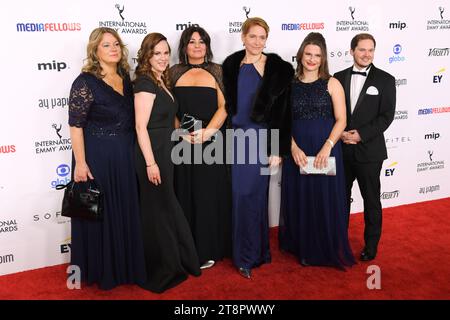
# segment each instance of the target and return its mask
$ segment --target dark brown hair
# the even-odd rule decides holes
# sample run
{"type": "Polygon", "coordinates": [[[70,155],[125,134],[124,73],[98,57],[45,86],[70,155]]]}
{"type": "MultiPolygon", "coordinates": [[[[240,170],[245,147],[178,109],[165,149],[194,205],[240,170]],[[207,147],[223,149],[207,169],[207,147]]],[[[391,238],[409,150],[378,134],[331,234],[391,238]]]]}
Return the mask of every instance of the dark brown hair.
{"type": "Polygon", "coordinates": [[[321,33],[315,32],[310,32],[303,41],[297,53],[296,60],[297,58],[297,65],[296,74],[298,78],[302,78],[303,74],[303,67],[301,61],[306,45],[315,45],[321,48],[321,63],[319,67],[319,78],[324,79],[329,79],[331,76],[329,72],[328,62],[327,55],[327,51],[325,39],[321,33]]]}
{"type": "Polygon", "coordinates": [[[185,65],[189,63],[188,58],[186,54],[187,47],[192,36],[195,32],[199,32],[200,37],[204,42],[206,46],[205,62],[209,62],[212,61],[213,55],[210,44],[211,40],[209,35],[202,27],[196,26],[190,26],[182,32],[180,39],[178,50],[179,62],[185,65]]]}
{"type": "Polygon", "coordinates": [[[359,41],[369,39],[373,41],[374,45],[374,47],[376,47],[376,43],[375,39],[371,34],[365,33],[361,33],[354,36],[351,41],[351,49],[354,50],[357,46],[359,42],[359,41]]]}

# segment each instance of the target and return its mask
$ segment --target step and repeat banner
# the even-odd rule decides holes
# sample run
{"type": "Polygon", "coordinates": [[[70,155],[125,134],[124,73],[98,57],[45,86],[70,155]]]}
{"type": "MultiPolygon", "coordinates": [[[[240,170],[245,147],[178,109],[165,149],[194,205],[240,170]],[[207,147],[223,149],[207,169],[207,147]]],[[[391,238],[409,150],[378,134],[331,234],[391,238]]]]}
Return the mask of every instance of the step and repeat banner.
{"type": "MultiPolygon", "coordinates": [[[[296,67],[295,55],[304,37],[311,31],[323,33],[327,41],[331,73],[351,66],[350,40],[356,33],[371,32],[377,40],[374,64],[396,77],[397,103],[395,120],[385,134],[389,157],[384,163],[381,175],[382,185],[382,203],[384,208],[450,196],[450,57],[450,1],[423,1],[419,4],[403,1],[372,0],[334,1],[279,0],[275,1],[236,1],[220,2],[201,0],[190,2],[175,0],[161,2],[124,0],[32,1],[15,0],[5,4],[1,21],[2,45],[0,52],[3,70],[1,91],[0,120],[0,275],[69,262],[71,241],[70,220],[60,216],[63,192],[55,190],[55,185],[68,182],[70,178],[71,144],[68,125],[68,99],[71,83],[80,72],[85,55],[88,36],[95,27],[104,26],[116,29],[129,48],[131,67],[136,67],[136,53],[145,34],[159,31],[168,37],[173,52],[171,63],[177,63],[176,52],[181,32],[190,25],[201,25],[211,36],[215,62],[221,63],[227,55],[243,48],[240,36],[241,26],[246,17],[262,16],[271,28],[265,52],[276,52],[296,67]]],[[[278,225],[280,174],[272,177],[270,192],[270,224],[278,225]]],[[[353,191],[352,212],[361,212],[364,207],[356,184],[353,191]]]]}

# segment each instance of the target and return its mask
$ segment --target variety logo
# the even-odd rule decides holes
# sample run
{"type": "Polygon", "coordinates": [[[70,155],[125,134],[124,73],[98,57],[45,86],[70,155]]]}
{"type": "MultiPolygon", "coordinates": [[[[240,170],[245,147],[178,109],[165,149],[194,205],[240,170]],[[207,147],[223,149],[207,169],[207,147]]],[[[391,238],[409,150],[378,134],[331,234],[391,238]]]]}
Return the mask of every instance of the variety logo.
{"type": "Polygon", "coordinates": [[[420,187],[419,190],[419,194],[425,194],[435,192],[440,190],[440,185],[432,185],[434,186],[430,186],[420,187]]]}
{"type": "Polygon", "coordinates": [[[417,172],[421,172],[435,170],[444,169],[445,167],[445,160],[435,160],[434,151],[430,150],[428,150],[428,161],[417,164],[417,172]]]}
{"type": "Polygon", "coordinates": [[[283,23],[280,28],[284,31],[289,31],[308,30],[321,30],[325,28],[324,23],[325,22],[321,22],[313,23],[308,22],[304,23],[283,23]]]}
{"type": "Polygon", "coordinates": [[[428,56],[449,56],[450,50],[450,48],[431,48],[430,47],[428,56]]]}
{"type": "Polygon", "coordinates": [[[395,113],[394,120],[407,120],[408,118],[408,110],[396,110],[395,113]]]}
{"type": "Polygon", "coordinates": [[[64,109],[68,105],[69,101],[69,98],[63,97],[61,98],[43,98],[38,100],[38,107],[41,109],[49,109],[60,108],[64,109]]]}
{"type": "Polygon", "coordinates": [[[0,220],[0,234],[5,233],[18,231],[18,225],[15,219],[10,219],[12,220],[0,220]]]}
{"type": "Polygon", "coordinates": [[[191,23],[190,21],[187,23],[180,23],[176,24],[176,30],[179,31],[181,30],[182,31],[192,26],[199,27],[199,24],[191,23]]]}
{"type": "Polygon", "coordinates": [[[81,23],[16,23],[16,31],[19,32],[58,32],[77,31],[81,31],[81,23]]]}
{"type": "Polygon", "coordinates": [[[450,112],[450,107],[433,107],[431,108],[422,108],[418,110],[418,115],[424,115],[437,114],[446,113],[450,112]]]}
{"type": "Polygon", "coordinates": [[[399,190],[394,190],[396,191],[387,192],[383,192],[380,197],[380,198],[384,200],[388,200],[396,198],[399,196],[399,190]]]}
{"type": "Polygon", "coordinates": [[[54,188],[58,185],[60,184],[64,185],[70,182],[70,180],[71,180],[69,175],[71,170],[70,171],[70,167],[66,164],[61,164],[56,168],[56,172],[58,176],[56,179],[51,182],[51,187],[54,188]]]}
{"type": "Polygon", "coordinates": [[[14,145],[2,145],[4,146],[0,146],[0,154],[15,153],[16,151],[16,146],[14,145]]]}
{"type": "Polygon", "coordinates": [[[400,54],[402,51],[402,46],[399,44],[395,44],[393,48],[393,52],[395,55],[389,58],[389,63],[398,62],[402,62],[406,60],[407,59],[403,56],[400,56],[400,54]]]}
{"type": "Polygon", "coordinates": [[[395,80],[395,84],[398,88],[400,86],[407,85],[407,79],[397,79],[395,80]]]}
{"type": "MultiPolygon", "coordinates": [[[[240,33],[243,22],[244,21],[230,21],[228,24],[228,29],[229,33],[240,33]]],[[[244,12],[245,16],[244,20],[249,18],[249,15],[251,11],[251,8],[245,6],[241,8],[244,12]]]]}
{"type": "Polygon", "coordinates": [[[441,83],[443,75],[443,74],[446,70],[445,68],[441,68],[441,69],[437,71],[433,77],[433,83],[441,83]]]}
{"type": "Polygon", "coordinates": [[[6,255],[0,255],[0,264],[13,263],[14,261],[14,255],[12,254],[8,254],[6,255]]]}
{"type": "Polygon", "coordinates": [[[444,18],[445,7],[438,7],[439,13],[439,18],[441,19],[436,19],[428,20],[427,23],[427,30],[450,30],[450,20],[444,18]]]}
{"type": "Polygon", "coordinates": [[[425,134],[424,139],[427,140],[436,140],[440,138],[440,133],[438,133],[432,132],[434,133],[425,134]]]}
{"type": "Polygon", "coordinates": [[[115,9],[117,10],[118,16],[121,20],[103,21],[99,21],[99,27],[107,27],[115,29],[118,33],[127,34],[147,34],[148,30],[146,22],[142,21],[130,21],[126,19],[125,12],[124,14],[125,9],[124,5],[116,4],[115,9]]]}
{"type": "Polygon", "coordinates": [[[355,15],[356,9],[355,7],[348,7],[349,13],[352,20],[346,20],[336,21],[336,31],[349,31],[368,32],[369,30],[369,25],[368,21],[355,19],[355,15]]]}
{"type": "Polygon", "coordinates": [[[405,22],[397,21],[399,22],[393,22],[389,23],[389,29],[397,29],[402,30],[406,28],[407,28],[407,26],[405,22]]]}
{"type": "Polygon", "coordinates": [[[59,139],[48,140],[44,140],[35,142],[35,153],[37,154],[48,153],[72,150],[71,141],[70,137],[67,139],[62,137],[61,131],[62,125],[52,124],[52,128],[55,130],[55,134],[59,139]]]}
{"type": "Polygon", "coordinates": [[[57,62],[54,60],[50,63],[51,62],[46,63],[42,62],[37,64],[37,69],[40,71],[53,71],[55,70],[59,72],[67,68],[67,64],[64,62],[57,62]]]}
{"type": "Polygon", "coordinates": [[[386,177],[390,176],[393,176],[396,168],[395,167],[398,163],[399,162],[394,162],[388,166],[386,170],[385,168],[385,175],[386,177]]]}

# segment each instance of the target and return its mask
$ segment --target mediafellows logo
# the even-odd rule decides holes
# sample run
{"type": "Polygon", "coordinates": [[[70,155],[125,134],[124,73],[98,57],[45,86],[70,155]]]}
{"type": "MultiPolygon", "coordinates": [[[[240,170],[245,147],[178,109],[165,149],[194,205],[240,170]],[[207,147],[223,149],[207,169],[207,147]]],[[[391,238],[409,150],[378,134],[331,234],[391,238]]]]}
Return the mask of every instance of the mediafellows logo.
{"type": "Polygon", "coordinates": [[[444,15],[445,9],[444,7],[438,7],[438,9],[439,15],[435,15],[437,19],[432,19],[427,21],[427,30],[450,30],[450,20],[446,19],[444,15]]]}
{"type": "Polygon", "coordinates": [[[147,25],[145,21],[133,21],[127,19],[126,9],[124,5],[115,4],[116,14],[120,20],[99,21],[99,27],[107,27],[115,29],[118,33],[127,34],[147,34],[148,30],[147,25]]]}
{"type": "Polygon", "coordinates": [[[280,28],[284,31],[291,31],[310,30],[322,30],[326,27],[324,22],[303,22],[305,23],[299,22],[301,23],[283,23],[280,28]]]}
{"type": "Polygon", "coordinates": [[[0,154],[2,154],[15,153],[16,151],[16,146],[14,145],[2,145],[4,146],[0,146],[0,154]]]}
{"type": "Polygon", "coordinates": [[[45,23],[28,22],[24,23],[16,23],[16,31],[19,32],[72,32],[81,31],[81,23],[53,23],[55,22],[45,23]]]}
{"type": "Polygon", "coordinates": [[[389,57],[389,63],[402,62],[403,62],[407,59],[405,57],[400,55],[403,49],[401,45],[400,44],[396,44],[395,46],[394,44],[393,50],[394,56],[389,57]]]}
{"type": "Polygon", "coordinates": [[[450,111],[450,107],[432,107],[430,108],[422,108],[418,110],[418,115],[427,115],[436,114],[449,113],[450,111]]]}
{"type": "Polygon", "coordinates": [[[369,30],[369,25],[368,21],[355,19],[355,15],[356,9],[355,7],[348,7],[349,17],[350,15],[351,20],[344,20],[336,21],[336,31],[349,31],[368,32],[369,30]]]}

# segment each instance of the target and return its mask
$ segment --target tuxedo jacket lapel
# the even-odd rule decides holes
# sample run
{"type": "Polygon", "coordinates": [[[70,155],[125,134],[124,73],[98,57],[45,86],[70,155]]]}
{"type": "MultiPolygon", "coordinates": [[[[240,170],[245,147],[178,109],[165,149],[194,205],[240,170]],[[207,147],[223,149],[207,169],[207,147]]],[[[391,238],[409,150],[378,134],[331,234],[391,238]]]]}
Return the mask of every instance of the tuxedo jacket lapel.
{"type": "Polygon", "coordinates": [[[353,112],[354,113],[357,111],[361,104],[366,94],[367,89],[374,84],[374,81],[376,72],[376,68],[372,65],[371,70],[370,70],[366,80],[362,88],[353,112]]]}

